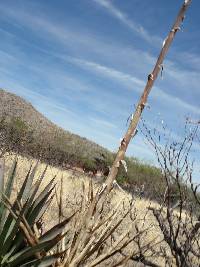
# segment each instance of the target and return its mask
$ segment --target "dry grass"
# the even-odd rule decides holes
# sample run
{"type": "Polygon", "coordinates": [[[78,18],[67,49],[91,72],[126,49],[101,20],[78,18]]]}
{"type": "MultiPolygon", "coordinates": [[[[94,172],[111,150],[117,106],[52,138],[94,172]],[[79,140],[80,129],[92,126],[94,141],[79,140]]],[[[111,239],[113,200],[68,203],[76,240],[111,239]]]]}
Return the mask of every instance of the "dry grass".
{"type": "MultiPolygon", "coordinates": [[[[45,178],[42,184],[43,188],[55,175],[56,190],[59,195],[61,179],[62,177],[63,181],[63,190],[62,194],[63,208],[63,212],[65,216],[69,216],[72,212],[72,210],[76,210],[77,206],[78,199],[82,192],[83,184],[87,190],[89,184],[90,178],[83,174],[77,173],[70,170],[66,171],[56,168],[49,166],[46,173],[45,178]]],[[[137,216],[136,221],[139,230],[141,230],[148,227],[149,229],[145,234],[142,241],[143,245],[147,244],[151,241],[157,244],[154,249],[159,250],[161,245],[166,247],[166,244],[162,240],[162,235],[154,218],[151,212],[148,210],[149,206],[155,207],[159,205],[153,202],[151,203],[144,199],[134,198],[134,212],[137,216]]],[[[19,157],[18,166],[16,176],[15,186],[15,190],[14,194],[16,194],[21,183],[30,167],[30,164],[36,164],[35,160],[19,157]]],[[[115,206],[121,202],[121,206],[122,210],[128,205],[131,198],[131,195],[126,192],[122,190],[117,189],[112,191],[110,205],[115,206]]],[[[44,224],[45,229],[54,226],[58,221],[58,208],[57,203],[55,198],[44,217],[44,224]]],[[[117,231],[120,236],[125,230],[130,227],[131,222],[130,218],[127,217],[122,223],[117,231]]],[[[14,157],[8,156],[6,159],[6,169],[6,175],[14,157]]],[[[40,175],[45,168],[45,164],[39,164],[38,166],[37,173],[35,179],[40,175]]],[[[159,258],[155,260],[161,267],[164,263],[162,265],[162,260],[163,259],[159,258]]],[[[98,184],[93,185],[97,188],[98,184]]],[[[145,253],[148,255],[148,252],[145,253]]]]}

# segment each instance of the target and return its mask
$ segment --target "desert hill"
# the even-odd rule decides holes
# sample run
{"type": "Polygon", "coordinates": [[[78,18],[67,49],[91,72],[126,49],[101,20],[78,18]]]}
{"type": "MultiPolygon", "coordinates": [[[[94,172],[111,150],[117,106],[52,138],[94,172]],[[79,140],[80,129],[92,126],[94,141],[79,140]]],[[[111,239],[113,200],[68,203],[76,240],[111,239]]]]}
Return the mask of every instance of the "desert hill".
{"type": "Polygon", "coordinates": [[[100,157],[105,154],[105,155],[109,154],[108,150],[89,140],[85,138],[79,136],[68,131],[64,130],[53,123],[35,109],[32,104],[28,102],[22,98],[12,93],[6,91],[0,88],[0,118],[6,118],[6,122],[7,121],[18,124],[23,124],[24,128],[28,128],[32,132],[34,136],[42,136],[45,132],[45,136],[53,141],[57,142],[57,146],[61,148],[62,145],[66,146],[69,152],[73,146],[74,154],[79,152],[80,146],[82,151],[81,154],[83,158],[93,154],[91,158],[100,157]]]}
{"type": "Polygon", "coordinates": [[[33,107],[31,103],[28,102],[19,96],[16,95],[12,93],[6,91],[2,89],[0,89],[0,117],[7,117],[11,118],[13,117],[20,118],[25,122],[31,127],[40,129],[45,129],[52,128],[57,127],[33,107]]]}

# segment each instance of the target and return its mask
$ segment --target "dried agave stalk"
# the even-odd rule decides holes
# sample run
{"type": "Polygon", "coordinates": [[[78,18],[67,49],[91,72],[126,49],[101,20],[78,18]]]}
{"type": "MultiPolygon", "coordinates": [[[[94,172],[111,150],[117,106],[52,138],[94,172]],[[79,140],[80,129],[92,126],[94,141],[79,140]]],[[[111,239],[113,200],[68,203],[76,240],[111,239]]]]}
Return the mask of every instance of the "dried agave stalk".
{"type": "Polygon", "coordinates": [[[138,103],[135,111],[132,116],[131,121],[129,127],[122,140],[120,146],[113,164],[109,174],[106,181],[107,189],[107,193],[112,189],[113,182],[116,178],[120,164],[124,159],[125,153],[130,142],[130,141],[134,136],[137,129],[136,129],[147,101],[148,96],[160,71],[162,70],[163,66],[163,62],[167,54],[169,48],[176,34],[180,29],[182,23],[185,17],[185,13],[190,5],[192,0],[185,0],[179,12],[175,22],[166,39],[164,40],[162,48],[152,73],[148,75],[148,79],[142,95],[138,103]]]}

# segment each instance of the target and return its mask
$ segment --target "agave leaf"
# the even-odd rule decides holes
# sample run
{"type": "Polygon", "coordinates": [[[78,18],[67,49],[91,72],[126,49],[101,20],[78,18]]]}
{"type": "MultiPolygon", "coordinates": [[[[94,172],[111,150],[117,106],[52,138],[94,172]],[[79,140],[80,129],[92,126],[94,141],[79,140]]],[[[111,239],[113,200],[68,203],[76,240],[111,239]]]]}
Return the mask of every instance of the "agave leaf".
{"type": "MultiPolygon", "coordinates": [[[[9,257],[13,255],[21,245],[23,243],[24,237],[21,233],[22,232],[18,232],[16,235],[15,239],[13,243],[14,244],[10,250],[8,254],[9,257]]],[[[46,205],[43,206],[46,207],[46,205]]]]}
{"type": "Polygon", "coordinates": [[[45,204],[52,193],[53,189],[54,191],[54,186],[50,191],[46,193],[46,196],[45,194],[42,200],[41,198],[41,200],[37,205],[36,207],[34,204],[32,208],[31,206],[31,212],[28,216],[27,214],[27,220],[31,227],[33,226],[36,221],[35,220],[38,216],[44,205],[45,204]]]}
{"type": "MultiPolygon", "coordinates": [[[[6,197],[10,198],[11,192],[13,188],[13,184],[16,171],[17,163],[17,159],[14,160],[9,176],[8,175],[8,179],[5,187],[5,191],[4,189],[3,192],[6,196],[6,197]]],[[[7,216],[6,217],[7,210],[1,200],[0,205],[0,228],[1,232],[7,216]]]]}
{"type": "Polygon", "coordinates": [[[8,179],[6,184],[4,194],[8,197],[6,198],[10,198],[10,197],[13,187],[14,178],[16,173],[17,163],[18,163],[17,158],[16,158],[13,163],[11,170],[9,174],[8,179]]]}
{"type": "Polygon", "coordinates": [[[10,226],[7,233],[6,232],[3,237],[2,240],[3,240],[4,237],[4,239],[3,245],[0,250],[0,255],[4,255],[10,246],[12,245],[13,239],[15,236],[19,229],[19,227],[20,219],[17,220],[17,221],[13,219],[11,224],[10,225],[10,226]],[[6,234],[6,237],[5,235],[6,234]]]}
{"type": "Polygon", "coordinates": [[[29,197],[26,202],[25,204],[26,208],[27,206],[25,214],[29,214],[31,210],[32,205],[33,207],[34,200],[39,189],[40,183],[41,185],[41,180],[38,180],[33,186],[31,189],[30,194],[29,192],[29,197]]]}
{"type": "Polygon", "coordinates": [[[20,201],[22,198],[24,194],[24,192],[27,186],[29,178],[31,173],[32,165],[30,165],[30,167],[28,171],[22,186],[21,187],[21,188],[17,196],[17,200],[20,201]]]}
{"type": "Polygon", "coordinates": [[[33,207],[35,208],[46,195],[52,188],[52,187],[56,187],[52,185],[54,185],[55,178],[56,176],[53,177],[53,178],[44,189],[39,195],[37,198],[33,207]]]}
{"type": "Polygon", "coordinates": [[[52,195],[49,199],[43,206],[35,219],[35,222],[39,222],[37,221],[40,220],[40,219],[46,211],[50,205],[54,197],[54,195],[52,195]]]}
{"type": "Polygon", "coordinates": [[[42,262],[37,266],[40,267],[48,267],[55,263],[59,257],[60,258],[66,251],[63,251],[63,252],[48,256],[46,256],[46,257],[42,259],[42,262]]]}
{"type": "Polygon", "coordinates": [[[57,260],[58,259],[53,256],[49,256],[49,258],[42,260],[42,262],[37,266],[40,267],[48,267],[55,263],[57,260]]]}
{"type": "Polygon", "coordinates": [[[16,221],[13,219],[9,227],[7,232],[6,233],[3,228],[1,239],[0,255],[1,257],[6,253],[7,249],[8,248],[12,245],[13,239],[15,235],[19,228],[19,223],[20,219],[17,221],[16,221]]]}
{"type": "MultiPolygon", "coordinates": [[[[1,253],[1,249],[3,245],[3,243],[5,239],[6,235],[11,227],[12,221],[14,220],[10,213],[9,213],[4,224],[1,232],[0,233],[0,255],[1,253]]],[[[5,206],[4,208],[6,209],[5,206]]]]}
{"type": "Polygon", "coordinates": [[[19,266],[22,267],[38,267],[38,265],[41,261],[36,259],[34,260],[32,260],[25,263],[19,266]]]}
{"type": "MultiPolygon", "coordinates": [[[[31,166],[30,168],[25,179],[23,184],[18,195],[16,201],[15,199],[14,203],[12,207],[12,210],[15,211],[18,206],[17,204],[17,200],[19,203],[23,195],[24,190],[26,186],[27,182],[28,181],[31,169],[31,166]]],[[[25,214],[25,211],[29,209],[28,202],[28,200],[23,207],[24,212],[25,214]]],[[[9,226],[11,224],[9,223],[12,219],[12,216],[9,216],[7,221],[6,224],[8,223],[9,226]]]]}
{"type": "MultiPolygon", "coordinates": [[[[34,203],[33,200],[41,182],[45,174],[46,170],[46,167],[40,178],[36,183],[32,189],[30,194],[30,198],[28,198],[26,202],[23,207],[22,206],[24,212],[23,213],[26,217],[28,222],[32,227],[35,222],[36,222],[36,218],[37,218],[40,212],[41,215],[41,209],[44,213],[44,206],[46,206],[46,203],[45,203],[51,193],[51,192],[42,200],[34,210],[32,207],[34,203]],[[29,216],[29,220],[28,218],[29,216]]],[[[10,252],[8,253],[8,257],[9,256],[15,255],[14,254],[23,242],[24,238],[24,237],[21,232],[18,233],[16,233],[16,235],[15,239],[13,243],[14,244],[11,249],[10,247],[10,252]]],[[[8,225],[6,221],[6,225],[9,226],[13,219],[12,216],[9,216],[8,221],[8,225]]],[[[16,206],[16,205],[17,204],[13,205],[13,209],[15,210],[16,206]]],[[[6,227],[5,232],[8,231],[8,227],[6,227]]],[[[1,240],[0,241],[0,247],[1,245],[1,240]]]]}
{"type": "Polygon", "coordinates": [[[20,262],[21,263],[23,263],[23,262],[28,260],[32,257],[35,256],[36,253],[40,253],[43,251],[48,251],[53,247],[61,240],[63,236],[59,234],[53,239],[39,244],[33,247],[29,247],[22,250],[11,257],[7,262],[9,267],[21,266],[20,262]]]}
{"type": "Polygon", "coordinates": [[[55,264],[55,263],[59,257],[61,257],[65,251],[57,254],[51,255],[50,255],[38,260],[38,259],[30,261],[20,266],[21,267],[48,267],[54,264],[55,264]]]}
{"type": "MultiPolygon", "coordinates": [[[[33,180],[38,167],[39,162],[38,160],[34,167],[31,173],[32,174],[30,174],[25,187],[24,190],[22,199],[25,200],[26,200],[31,190],[32,184],[33,184],[33,180]]],[[[42,174],[39,180],[42,181],[43,178],[46,172],[47,168],[47,167],[46,165],[45,169],[42,174]]]]}
{"type": "MultiPolygon", "coordinates": [[[[30,195],[29,202],[28,202],[30,206],[27,211],[27,213],[25,212],[27,218],[31,216],[32,213],[35,208],[40,202],[44,197],[46,193],[50,190],[53,184],[55,177],[50,181],[50,182],[39,195],[36,199],[35,201],[34,199],[36,194],[42,181],[46,171],[47,167],[46,167],[43,173],[40,178],[34,185],[31,190],[30,195]]],[[[38,216],[36,215],[34,218],[35,218],[38,216]]],[[[35,223],[34,221],[33,224],[35,223]]],[[[42,209],[42,206],[41,207],[42,209]]]]}
{"type": "Polygon", "coordinates": [[[1,159],[0,157],[0,193],[4,191],[4,159],[1,159]]]}
{"type": "MultiPolygon", "coordinates": [[[[8,254],[9,257],[15,254],[17,250],[21,245],[23,243],[24,237],[21,232],[18,232],[16,235],[15,240],[14,240],[12,248],[10,248],[10,250],[8,254]]],[[[42,211],[44,207],[46,203],[42,206],[41,207],[42,211]]],[[[35,222],[34,220],[34,222],[33,225],[35,222]]]]}
{"type": "MultiPolygon", "coordinates": [[[[2,264],[6,262],[7,262],[8,258],[12,256],[13,254],[14,256],[14,253],[19,246],[18,243],[16,246],[15,244],[15,240],[13,240],[14,246],[13,246],[9,249],[8,253],[6,253],[3,257],[3,259],[1,263],[2,264]]],[[[21,234],[22,239],[23,241],[23,238],[21,234]]]]}
{"type": "Polygon", "coordinates": [[[38,191],[42,181],[46,172],[47,167],[46,167],[41,176],[32,187],[30,190],[28,199],[27,200],[25,204],[24,204],[26,208],[25,209],[24,214],[27,218],[29,216],[32,210],[32,209],[34,202],[35,197],[38,191]]]}
{"type": "MultiPolygon", "coordinates": [[[[14,202],[12,209],[13,210],[14,210],[18,207],[17,205],[17,201],[21,202],[20,201],[23,195],[24,190],[26,186],[27,182],[28,181],[31,170],[31,167],[30,167],[25,179],[21,188],[17,196],[17,198],[14,202]]],[[[12,220],[12,216],[11,215],[8,219],[9,219],[7,222],[9,227],[10,224],[10,220],[12,220]]],[[[2,226],[4,222],[5,224],[6,217],[6,215],[4,221],[2,224],[2,226]]],[[[2,204],[4,207],[5,209],[5,206],[2,202],[2,204]]]]}
{"type": "MultiPolygon", "coordinates": [[[[22,208],[19,214],[20,215],[16,215],[14,211],[12,211],[12,206],[8,199],[7,200],[11,207],[9,210],[9,215],[7,219],[2,232],[0,236],[0,255],[4,255],[12,245],[15,237],[19,230],[19,225],[21,221],[22,216],[24,213],[24,208],[22,208]]],[[[5,200],[4,205],[6,205],[6,201],[5,200]]],[[[21,231],[20,234],[21,235],[22,235],[21,231]]],[[[6,200],[6,195],[5,198],[6,200]]]]}
{"type": "Polygon", "coordinates": [[[59,234],[61,234],[64,230],[66,225],[69,223],[76,213],[75,213],[70,216],[70,217],[66,219],[62,222],[56,225],[44,234],[39,240],[40,242],[44,242],[50,240],[54,238],[59,234]]]}
{"type": "Polygon", "coordinates": [[[65,226],[71,219],[74,215],[68,218],[44,235],[43,239],[39,239],[40,243],[33,247],[28,247],[24,241],[24,237],[23,232],[20,231],[20,225],[23,215],[31,228],[35,222],[36,222],[45,211],[47,207],[50,203],[53,197],[52,193],[55,187],[54,182],[55,176],[39,195],[35,200],[35,198],[46,171],[47,167],[45,169],[43,173],[33,186],[32,185],[37,167],[37,163],[31,172],[32,167],[29,169],[22,186],[14,203],[12,205],[9,199],[11,195],[17,164],[17,160],[15,160],[6,185],[4,194],[2,196],[2,200],[0,203],[0,208],[2,207],[4,212],[8,212],[8,214],[5,218],[2,230],[0,233],[0,266],[11,266],[9,267],[26,266],[48,266],[52,264],[56,261],[57,255],[47,256],[41,259],[36,259],[40,253],[45,252],[41,256],[53,248],[67,233],[62,235],[65,226]]]}
{"type": "Polygon", "coordinates": [[[22,267],[38,267],[38,265],[41,261],[42,260],[40,260],[36,259],[29,261],[19,266],[22,267]]]}
{"type": "Polygon", "coordinates": [[[28,203],[32,205],[35,197],[38,191],[42,181],[45,175],[47,168],[47,166],[46,166],[41,176],[40,177],[32,187],[29,192],[29,196],[28,200],[29,199],[28,203]]]}
{"type": "MultiPolygon", "coordinates": [[[[20,230],[18,233],[17,231],[15,238],[13,242],[13,245],[8,254],[9,256],[13,255],[16,251],[21,245],[23,243],[24,237],[20,230]]],[[[23,215],[26,215],[27,212],[30,208],[32,203],[29,202],[29,198],[23,206],[22,205],[23,215]]],[[[10,213],[5,224],[5,232],[9,231],[8,230],[8,227],[11,223],[13,219],[13,217],[10,213]]],[[[17,205],[16,201],[12,207],[12,210],[15,211],[17,205]]],[[[1,235],[0,237],[0,240],[1,241],[1,235]]],[[[0,245],[1,247],[1,242],[0,245]]]]}
{"type": "Polygon", "coordinates": [[[1,195],[4,190],[4,163],[3,159],[0,159],[0,231],[1,233],[3,222],[4,224],[4,221],[2,217],[3,212],[5,207],[4,207],[2,202],[1,201],[1,195]]]}

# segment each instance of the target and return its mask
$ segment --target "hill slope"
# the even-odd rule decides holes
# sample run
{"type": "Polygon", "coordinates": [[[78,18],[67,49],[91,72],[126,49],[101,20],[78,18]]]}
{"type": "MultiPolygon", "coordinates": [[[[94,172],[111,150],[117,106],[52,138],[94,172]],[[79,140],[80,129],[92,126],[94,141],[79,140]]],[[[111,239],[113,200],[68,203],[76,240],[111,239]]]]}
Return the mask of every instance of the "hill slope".
{"type": "Polygon", "coordinates": [[[71,133],[59,127],[53,123],[40,113],[29,103],[22,98],[14,94],[8,92],[0,88],[0,118],[6,118],[7,121],[11,121],[16,123],[16,118],[19,125],[19,121],[21,121],[31,130],[34,136],[42,136],[45,132],[45,139],[50,139],[47,141],[57,142],[57,145],[61,148],[62,145],[65,145],[69,151],[73,147],[75,153],[77,153],[81,146],[82,153],[82,157],[87,157],[91,154],[93,154],[92,158],[100,156],[103,154],[109,154],[108,150],[87,139],[71,133]]]}
{"type": "Polygon", "coordinates": [[[6,91],[2,89],[0,89],[0,117],[5,117],[10,118],[15,117],[23,119],[23,121],[27,123],[30,127],[34,128],[43,129],[53,128],[56,127],[56,126],[40,113],[33,107],[31,103],[28,102],[19,96],[16,95],[6,91]]]}

